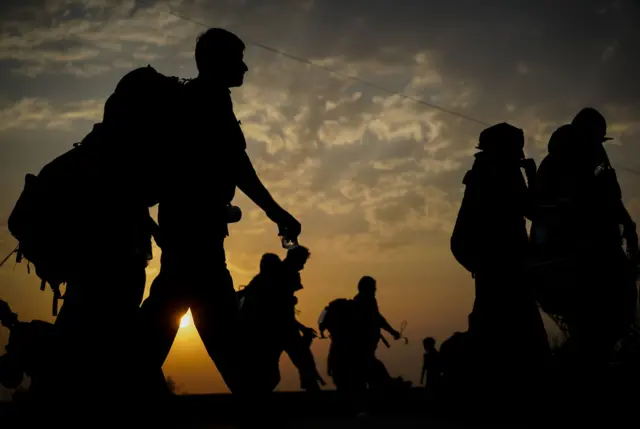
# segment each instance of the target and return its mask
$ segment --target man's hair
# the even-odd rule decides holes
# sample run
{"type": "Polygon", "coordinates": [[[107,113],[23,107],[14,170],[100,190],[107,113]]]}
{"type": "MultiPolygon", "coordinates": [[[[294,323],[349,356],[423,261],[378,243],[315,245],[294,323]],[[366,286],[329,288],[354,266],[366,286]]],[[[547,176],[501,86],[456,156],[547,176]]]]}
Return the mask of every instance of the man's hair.
{"type": "Polygon", "coordinates": [[[245,45],[239,37],[229,31],[219,28],[211,28],[200,35],[197,39],[195,50],[195,58],[197,67],[200,72],[211,66],[212,61],[212,57],[219,56],[223,56],[231,52],[245,49],[245,45]]]}
{"type": "Polygon", "coordinates": [[[310,258],[311,254],[308,248],[304,246],[297,246],[293,248],[289,250],[288,250],[286,258],[291,259],[305,261],[305,262],[310,258]]]}
{"type": "Polygon", "coordinates": [[[424,347],[431,346],[435,346],[436,342],[435,338],[431,337],[427,337],[423,339],[423,345],[424,347]]]}
{"type": "Polygon", "coordinates": [[[271,270],[279,266],[281,262],[280,258],[277,254],[271,253],[265,253],[262,257],[260,263],[260,271],[263,272],[271,270]]]}
{"type": "Polygon", "coordinates": [[[358,291],[361,292],[368,291],[374,288],[375,288],[376,282],[376,281],[373,277],[369,276],[364,276],[359,280],[358,285],[358,291]]]}

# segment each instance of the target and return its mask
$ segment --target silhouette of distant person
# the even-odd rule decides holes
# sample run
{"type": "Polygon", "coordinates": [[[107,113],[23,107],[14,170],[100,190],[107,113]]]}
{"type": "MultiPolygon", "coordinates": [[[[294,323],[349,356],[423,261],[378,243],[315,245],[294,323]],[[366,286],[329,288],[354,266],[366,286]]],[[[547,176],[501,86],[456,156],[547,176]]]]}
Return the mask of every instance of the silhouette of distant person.
{"type": "Polygon", "coordinates": [[[579,112],[570,124],[563,125],[554,132],[549,142],[549,153],[539,167],[536,194],[539,218],[532,226],[532,242],[535,259],[534,266],[542,309],[559,317],[569,330],[569,342],[566,347],[571,357],[571,369],[579,381],[592,380],[605,369],[615,345],[630,327],[635,318],[637,295],[634,272],[638,253],[638,239],[635,225],[624,206],[620,187],[603,145],[610,138],[606,136],[607,126],[605,118],[594,108],[585,108],[579,112]]]}
{"type": "Polygon", "coordinates": [[[424,355],[423,358],[423,362],[420,379],[420,383],[426,386],[426,388],[432,391],[438,389],[441,377],[441,370],[440,354],[436,347],[436,340],[432,337],[428,337],[423,340],[424,355]]]}
{"type": "Polygon", "coordinates": [[[360,356],[362,348],[360,344],[361,340],[361,331],[359,325],[354,301],[349,299],[342,298],[331,301],[321,314],[318,321],[320,338],[326,338],[325,331],[329,332],[331,341],[327,358],[327,371],[338,391],[344,391],[349,392],[366,390],[367,385],[366,372],[362,370],[362,362],[360,356]]]}
{"type": "Polygon", "coordinates": [[[369,276],[363,276],[358,283],[358,294],[353,298],[363,327],[363,340],[368,353],[375,353],[382,334],[382,330],[387,331],[396,340],[400,339],[401,334],[390,325],[384,316],[380,313],[376,297],[377,283],[375,279],[369,276]]]}
{"type": "Polygon", "coordinates": [[[263,301],[267,300],[275,287],[281,275],[282,269],[282,261],[278,255],[273,253],[265,253],[261,258],[259,266],[259,273],[251,280],[249,284],[238,292],[239,305],[243,312],[243,319],[251,323],[261,323],[260,316],[269,315],[272,311],[264,312],[262,308],[269,308],[262,305],[263,301]]]}
{"type": "Polygon", "coordinates": [[[521,171],[523,167],[530,187],[535,185],[535,163],[524,156],[524,135],[522,130],[505,123],[501,123],[483,130],[479,139],[478,149],[472,169],[467,172],[463,181],[466,189],[452,238],[452,249],[456,257],[475,277],[475,301],[469,319],[469,336],[473,351],[478,387],[489,383],[504,384],[497,392],[512,388],[526,389],[525,377],[531,383],[536,382],[535,371],[540,371],[549,350],[545,331],[536,303],[532,287],[527,278],[525,270],[528,256],[528,237],[525,220],[533,218],[534,200],[521,171]]]}
{"type": "Polygon", "coordinates": [[[160,195],[158,219],[162,241],[161,269],[151,288],[149,296],[142,305],[143,335],[152,365],[160,367],[166,358],[177,333],[180,318],[190,307],[194,322],[208,352],[229,388],[235,392],[247,387],[237,346],[236,324],[238,312],[237,298],[226,263],[224,241],[228,233],[229,206],[237,187],[259,206],[278,227],[280,235],[294,241],[301,231],[300,222],[276,203],[258,177],[246,152],[246,143],[239,123],[234,113],[229,89],[241,86],[248,68],[243,60],[244,44],[237,36],[223,29],[213,28],[202,34],[197,40],[195,52],[198,76],[185,84],[184,104],[179,149],[165,154],[166,171],[160,173],[160,195]]]}
{"type": "Polygon", "coordinates": [[[353,322],[355,326],[355,333],[349,346],[351,350],[349,359],[353,360],[352,371],[352,386],[358,386],[356,390],[371,388],[385,389],[389,387],[393,380],[382,362],[377,359],[376,354],[378,343],[383,339],[382,330],[389,332],[395,340],[401,339],[401,334],[390,325],[384,316],[380,313],[376,297],[377,284],[375,279],[369,276],[363,276],[358,283],[358,293],[353,299],[353,322]]]}
{"type": "Polygon", "coordinates": [[[261,257],[259,273],[251,280],[247,286],[238,292],[240,308],[241,343],[243,347],[243,355],[252,357],[244,370],[251,372],[251,382],[255,390],[263,392],[272,392],[280,382],[279,360],[284,346],[283,333],[286,327],[289,306],[294,304],[283,302],[282,283],[282,261],[278,255],[271,253],[266,253],[261,257]]]}
{"type": "Polygon", "coordinates": [[[295,292],[303,288],[299,271],[303,269],[310,255],[309,250],[303,246],[296,246],[288,251],[285,260],[281,262],[277,255],[266,253],[262,258],[259,272],[246,287],[239,292],[241,303],[241,321],[243,328],[244,344],[249,348],[244,352],[254,356],[250,363],[253,374],[253,383],[261,391],[273,391],[280,381],[279,362],[282,352],[286,351],[292,362],[297,368],[300,374],[301,386],[304,390],[319,390],[318,383],[325,384],[316,368],[315,361],[310,348],[312,341],[317,335],[313,329],[305,326],[296,320],[295,307],[297,303],[295,292]],[[271,335],[263,335],[267,331],[271,335]]]}
{"type": "Polygon", "coordinates": [[[315,330],[302,324],[295,318],[295,306],[298,301],[293,294],[303,288],[300,273],[304,268],[310,256],[309,250],[303,246],[298,246],[289,250],[282,266],[283,271],[282,278],[284,290],[292,295],[293,299],[286,301],[294,304],[290,310],[293,319],[286,332],[284,349],[298,370],[302,389],[309,391],[319,391],[319,385],[324,385],[325,383],[318,371],[311,349],[311,345],[317,334],[315,330]]]}

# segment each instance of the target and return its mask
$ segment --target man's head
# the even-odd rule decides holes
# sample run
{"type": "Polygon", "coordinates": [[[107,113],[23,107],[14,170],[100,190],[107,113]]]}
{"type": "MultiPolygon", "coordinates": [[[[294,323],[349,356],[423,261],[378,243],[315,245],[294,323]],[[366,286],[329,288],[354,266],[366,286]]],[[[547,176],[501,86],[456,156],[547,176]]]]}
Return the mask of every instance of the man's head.
{"type": "Polygon", "coordinates": [[[432,337],[427,337],[423,339],[423,344],[424,350],[431,350],[435,349],[436,342],[434,338],[432,337]]]}
{"type": "Polygon", "coordinates": [[[548,146],[548,152],[551,154],[561,156],[570,156],[580,152],[579,141],[579,137],[575,126],[570,124],[564,124],[558,128],[551,134],[548,146]]]}
{"type": "Polygon", "coordinates": [[[594,164],[599,165],[603,162],[608,162],[606,152],[603,145],[606,141],[612,140],[612,138],[606,136],[607,130],[607,124],[603,115],[594,108],[588,107],[583,109],[576,115],[571,124],[575,127],[577,134],[581,144],[581,150],[589,160],[590,159],[594,164]]]}
{"type": "Polygon", "coordinates": [[[296,246],[288,251],[285,260],[289,266],[293,268],[296,272],[302,270],[305,266],[310,257],[310,253],[309,249],[303,246],[296,246]]]}
{"type": "Polygon", "coordinates": [[[583,138],[600,143],[604,143],[605,141],[612,140],[611,138],[606,136],[607,130],[607,124],[603,115],[595,109],[590,107],[588,107],[583,109],[576,115],[571,124],[576,128],[583,138]]]}
{"type": "Polygon", "coordinates": [[[363,276],[360,280],[358,284],[358,294],[365,296],[375,296],[376,292],[376,280],[369,276],[363,276]]]}
{"type": "Polygon", "coordinates": [[[282,261],[278,255],[271,253],[265,253],[262,257],[260,263],[260,272],[264,274],[269,274],[275,272],[279,268],[282,261]]]}
{"type": "Polygon", "coordinates": [[[197,40],[195,51],[195,58],[200,78],[209,79],[221,85],[229,88],[243,85],[244,74],[249,70],[243,60],[245,45],[239,37],[232,33],[226,30],[218,28],[212,28],[200,35],[197,40]]]}
{"type": "Polygon", "coordinates": [[[523,151],[525,139],[523,130],[506,123],[499,123],[483,130],[480,134],[477,148],[484,152],[500,158],[519,160],[525,157],[523,151]]]}

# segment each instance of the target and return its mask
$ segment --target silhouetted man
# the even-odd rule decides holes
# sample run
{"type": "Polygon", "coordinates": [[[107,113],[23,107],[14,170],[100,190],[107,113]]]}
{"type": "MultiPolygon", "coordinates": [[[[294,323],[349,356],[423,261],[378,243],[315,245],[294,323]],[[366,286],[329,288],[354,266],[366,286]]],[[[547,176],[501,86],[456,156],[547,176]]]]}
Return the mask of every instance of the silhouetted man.
{"type": "Polygon", "coordinates": [[[532,236],[538,264],[537,269],[542,308],[551,314],[560,317],[569,329],[569,342],[566,347],[572,357],[571,369],[576,371],[576,379],[594,381],[593,375],[599,375],[604,370],[615,345],[634,321],[637,297],[634,273],[638,250],[638,239],[635,225],[623,204],[621,190],[602,143],[612,139],[606,136],[607,125],[604,117],[594,108],[585,108],[579,112],[570,124],[564,125],[554,132],[549,143],[549,154],[543,161],[538,172],[537,201],[541,215],[532,227],[532,236]],[[626,246],[626,256],[623,249],[622,238],[626,246]]]}
{"type": "Polygon", "coordinates": [[[283,264],[283,285],[285,293],[290,296],[286,298],[286,302],[292,302],[292,307],[286,310],[287,316],[291,318],[284,333],[285,337],[284,350],[298,370],[302,389],[310,391],[319,390],[319,383],[325,385],[324,381],[318,372],[311,348],[312,340],[318,336],[313,328],[307,327],[296,319],[295,306],[298,301],[294,294],[303,288],[300,273],[304,268],[310,256],[309,250],[302,245],[289,250],[283,264]]]}
{"type": "Polygon", "coordinates": [[[162,237],[161,269],[142,308],[146,336],[153,365],[161,366],[166,358],[176,335],[182,315],[191,307],[195,325],[209,354],[230,389],[236,391],[242,388],[236,345],[237,298],[225,260],[224,240],[228,233],[227,223],[228,207],[237,187],[256,203],[279,228],[280,234],[295,239],[300,233],[300,223],[276,203],[259,179],[246,152],[246,143],[239,123],[234,114],[229,89],[241,86],[248,68],[243,60],[244,43],[235,35],[225,30],[213,28],[198,37],[195,54],[199,75],[185,86],[184,114],[181,119],[183,135],[178,135],[174,150],[166,154],[165,169],[162,174],[158,220],[162,237]]]}
{"type": "Polygon", "coordinates": [[[432,337],[428,337],[423,340],[423,347],[425,352],[423,358],[423,362],[420,379],[420,383],[425,385],[431,392],[438,388],[441,376],[440,354],[436,347],[436,340],[432,337]]]}
{"type": "Polygon", "coordinates": [[[251,380],[253,390],[265,393],[273,391],[280,382],[279,360],[283,349],[283,319],[287,319],[287,310],[292,303],[282,302],[285,295],[282,291],[282,279],[283,263],[278,255],[271,253],[266,253],[261,257],[259,273],[251,280],[247,286],[238,292],[240,308],[240,325],[241,345],[243,349],[243,356],[249,358],[246,363],[245,371],[252,373],[251,380]]]}
{"type": "Polygon", "coordinates": [[[382,335],[381,331],[385,330],[397,341],[402,335],[390,325],[384,316],[380,313],[376,297],[377,283],[375,279],[369,276],[363,276],[358,283],[358,294],[353,298],[356,304],[366,330],[365,340],[368,348],[374,353],[382,335]]]}
{"type": "MultiPolygon", "coordinates": [[[[124,150],[130,142],[113,131],[107,120],[101,124],[97,124],[85,138],[78,150],[120,145],[123,150],[100,150],[100,158],[94,161],[84,177],[87,195],[82,202],[84,207],[75,214],[77,221],[75,235],[81,235],[73,259],[62,305],[54,323],[57,332],[56,351],[53,355],[56,361],[49,388],[53,390],[53,400],[70,401],[83,400],[92,395],[110,396],[118,392],[123,404],[139,395],[137,380],[139,369],[136,350],[135,324],[144,293],[146,278],[145,269],[151,257],[151,239],[153,223],[148,210],[149,203],[137,191],[141,187],[135,172],[138,165],[134,156],[124,150]],[[132,380],[130,387],[126,393],[112,382],[115,377],[132,380]],[[118,171],[114,173],[114,166],[118,166],[118,171]]],[[[47,165],[40,174],[46,174],[47,165]]],[[[91,405],[100,404],[96,399],[91,405]]],[[[69,155],[65,154],[53,163],[69,155]]]]}
{"type": "Polygon", "coordinates": [[[279,256],[272,254],[263,255],[260,265],[260,271],[245,288],[240,291],[241,301],[241,324],[244,334],[245,355],[252,356],[250,364],[253,374],[253,385],[261,391],[265,392],[274,390],[280,381],[279,362],[282,352],[286,351],[292,362],[299,371],[302,388],[306,390],[318,390],[318,382],[323,382],[316,369],[315,361],[310,348],[312,340],[317,335],[314,330],[303,325],[296,319],[295,308],[297,301],[294,293],[303,288],[300,273],[311,254],[305,246],[298,246],[289,250],[284,261],[280,261],[279,256]]]}
{"type": "Polygon", "coordinates": [[[359,338],[356,340],[362,369],[366,374],[365,378],[369,385],[385,385],[392,380],[382,363],[375,356],[378,344],[382,338],[382,330],[388,331],[396,341],[401,338],[401,334],[390,325],[384,316],[380,313],[376,297],[376,291],[377,289],[376,280],[369,276],[363,276],[358,283],[358,294],[353,298],[359,332],[359,338]]]}
{"type": "Polygon", "coordinates": [[[482,389],[485,383],[504,383],[498,391],[504,391],[509,386],[523,388],[528,384],[522,382],[521,377],[530,377],[528,381],[533,381],[532,371],[541,369],[548,345],[542,321],[536,305],[533,290],[525,274],[525,267],[528,251],[528,238],[525,217],[533,218],[533,199],[521,172],[523,167],[530,186],[535,182],[535,162],[524,157],[524,134],[522,130],[505,123],[484,129],[480,135],[478,149],[472,169],[466,173],[463,183],[467,186],[452,240],[454,245],[456,231],[468,231],[464,243],[473,262],[467,264],[475,276],[475,299],[472,312],[469,317],[469,337],[472,341],[474,357],[473,362],[477,368],[478,388],[482,389]]]}

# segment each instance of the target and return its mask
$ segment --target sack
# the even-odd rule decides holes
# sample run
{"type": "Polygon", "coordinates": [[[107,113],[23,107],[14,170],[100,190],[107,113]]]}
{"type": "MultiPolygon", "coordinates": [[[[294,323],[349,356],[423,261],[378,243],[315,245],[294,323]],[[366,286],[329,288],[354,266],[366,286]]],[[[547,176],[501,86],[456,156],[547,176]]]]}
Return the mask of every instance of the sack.
{"type": "Polygon", "coordinates": [[[142,132],[145,136],[154,135],[161,138],[174,123],[179,123],[180,115],[184,107],[181,102],[184,91],[186,80],[171,76],[166,76],[158,72],[149,65],[134,70],[126,74],[118,83],[113,94],[109,97],[105,104],[103,122],[110,127],[126,130],[128,132],[142,132]]]}
{"type": "Polygon", "coordinates": [[[327,306],[321,314],[318,321],[319,329],[322,334],[326,329],[332,337],[347,335],[353,331],[355,327],[355,319],[356,315],[355,302],[349,299],[341,298],[333,301],[327,306]]]}
{"type": "Polygon", "coordinates": [[[467,185],[454,227],[450,241],[450,247],[453,255],[460,264],[471,273],[474,274],[477,268],[477,226],[475,221],[471,191],[468,186],[471,170],[464,177],[463,184],[467,185]]]}
{"type": "Polygon", "coordinates": [[[151,186],[151,169],[158,166],[152,156],[162,152],[151,150],[160,138],[167,138],[171,125],[169,119],[180,107],[178,100],[184,83],[179,79],[162,75],[149,66],[132,71],[123,77],[106,103],[103,124],[97,124],[81,143],[76,143],[73,148],[43,167],[38,175],[26,174],[24,188],[8,220],[8,230],[18,240],[17,263],[26,258],[28,271],[32,263],[44,291],[47,282],[54,291],[53,315],[57,315],[57,300],[61,298],[59,287],[68,282],[71,276],[91,260],[97,244],[102,248],[115,248],[129,255],[141,251],[130,247],[144,245],[140,240],[148,237],[149,245],[151,233],[147,207],[157,204],[159,195],[151,186]],[[104,225],[110,233],[119,226],[126,241],[115,243],[122,238],[119,234],[100,233],[104,225]],[[96,243],[101,239],[109,243],[96,243]]]}
{"type": "Polygon", "coordinates": [[[145,192],[152,194],[148,206],[156,204],[159,197],[159,192],[164,186],[164,179],[171,177],[174,167],[171,163],[175,162],[175,146],[178,140],[184,137],[183,121],[186,110],[184,101],[186,80],[171,76],[165,76],[149,65],[129,72],[119,81],[113,93],[105,103],[103,122],[112,132],[118,135],[117,142],[125,144],[122,150],[127,151],[127,158],[136,166],[132,170],[138,173],[137,182],[143,184],[145,192]]]}
{"type": "Polygon", "coordinates": [[[54,291],[54,316],[57,312],[56,303],[59,296],[59,286],[67,282],[72,271],[77,254],[89,237],[90,232],[89,225],[92,219],[92,209],[98,209],[91,187],[90,168],[92,155],[90,145],[76,144],[74,148],[55,159],[44,167],[38,175],[27,174],[25,178],[25,186],[8,220],[8,230],[18,242],[16,262],[20,262],[24,257],[28,262],[28,271],[32,263],[37,276],[42,280],[41,291],[48,282],[54,291]]]}

